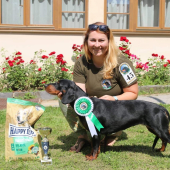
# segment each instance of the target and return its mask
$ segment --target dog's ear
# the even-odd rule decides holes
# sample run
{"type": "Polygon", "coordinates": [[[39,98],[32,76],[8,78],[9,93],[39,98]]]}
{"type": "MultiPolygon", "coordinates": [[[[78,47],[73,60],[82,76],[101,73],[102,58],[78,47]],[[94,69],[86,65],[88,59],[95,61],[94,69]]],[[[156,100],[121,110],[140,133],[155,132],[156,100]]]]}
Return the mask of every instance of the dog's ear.
{"type": "Polygon", "coordinates": [[[63,104],[68,104],[75,100],[74,88],[71,87],[66,91],[63,90],[63,95],[61,101],[63,104]]]}

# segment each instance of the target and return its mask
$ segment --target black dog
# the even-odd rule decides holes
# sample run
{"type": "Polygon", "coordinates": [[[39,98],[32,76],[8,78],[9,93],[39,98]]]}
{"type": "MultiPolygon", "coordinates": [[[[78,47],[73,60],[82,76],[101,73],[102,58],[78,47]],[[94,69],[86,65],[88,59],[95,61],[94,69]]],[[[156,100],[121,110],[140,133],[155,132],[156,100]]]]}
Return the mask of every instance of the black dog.
{"type": "MultiPolygon", "coordinates": [[[[154,148],[159,138],[162,140],[162,146],[158,151],[164,151],[166,147],[167,143],[170,143],[169,122],[169,114],[167,110],[163,107],[153,103],[144,101],[136,100],[113,101],[103,100],[93,97],[89,99],[91,99],[94,105],[93,112],[103,126],[104,128],[101,129],[100,132],[96,129],[98,134],[93,136],[92,141],[92,150],[91,154],[90,154],[85,157],[89,160],[95,160],[100,152],[100,135],[105,133],[105,135],[120,131],[139,124],[143,124],[147,127],[149,131],[156,135],[152,148],[154,148]]],[[[56,83],[52,83],[45,86],[46,91],[52,95],[56,95],[60,92],[62,92],[62,98],[61,100],[63,104],[70,104],[74,109],[74,104],[75,100],[83,96],[89,96],[72,81],[63,79],[56,83]]],[[[86,121],[85,117],[79,116],[81,122],[86,129],[89,130],[86,121]]]]}

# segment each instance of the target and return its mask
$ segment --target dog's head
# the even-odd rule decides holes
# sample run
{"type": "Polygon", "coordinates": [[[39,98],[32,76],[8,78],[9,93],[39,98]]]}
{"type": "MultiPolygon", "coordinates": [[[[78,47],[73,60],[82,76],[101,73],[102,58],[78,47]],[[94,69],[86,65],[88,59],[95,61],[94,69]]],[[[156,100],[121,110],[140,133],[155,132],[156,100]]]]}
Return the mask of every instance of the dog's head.
{"type": "Polygon", "coordinates": [[[29,121],[27,119],[31,112],[32,112],[32,108],[30,109],[20,109],[17,113],[17,119],[18,125],[23,125],[24,127],[25,122],[29,121]]]}
{"type": "Polygon", "coordinates": [[[55,83],[52,83],[45,85],[45,89],[47,93],[48,91],[48,93],[54,95],[58,95],[61,91],[62,95],[61,102],[64,104],[68,104],[75,100],[75,92],[76,84],[72,81],[64,79],[62,79],[55,83]]]}

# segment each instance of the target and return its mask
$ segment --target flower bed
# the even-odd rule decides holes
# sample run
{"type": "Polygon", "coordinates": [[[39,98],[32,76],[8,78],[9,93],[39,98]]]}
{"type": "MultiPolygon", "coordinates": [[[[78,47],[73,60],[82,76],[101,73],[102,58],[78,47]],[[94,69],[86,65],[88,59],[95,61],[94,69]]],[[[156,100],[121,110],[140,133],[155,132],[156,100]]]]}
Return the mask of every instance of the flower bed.
{"type": "Polygon", "coordinates": [[[6,52],[3,48],[1,51],[1,55],[4,59],[3,63],[1,65],[1,69],[2,71],[0,79],[0,90],[5,90],[12,91],[19,90],[23,91],[24,90],[39,89],[43,89],[43,84],[48,83],[55,82],[60,79],[64,78],[65,79],[72,79],[72,67],[67,66],[67,62],[64,60],[64,56],[61,54],[57,55],[54,51],[47,55],[42,54],[46,51],[40,50],[41,51],[36,51],[33,58],[31,59],[29,63],[25,63],[25,62],[22,57],[22,53],[17,51],[12,54],[12,55],[7,57],[5,54],[6,52]]]}
{"type": "MultiPolygon", "coordinates": [[[[0,67],[2,71],[0,78],[0,91],[14,91],[19,90],[24,91],[28,91],[32,89],[43,89],[43,84],[48,83],[55,82],[60,79],[72,79],[72,74],[73,66],[67,66],[67,62],[64,60],[64,56],[61,54],[56,55],[56,52],[52,52],[45,56],[45,51],[41,50],[40,51],[36,51],[33,57],[28,64],[22,59],[22,53],[18,51],[14,52],[11,56],[6,56],[6,51],[2,48],[0,52],[4,60],[0,67]]],[[[132,61],[138,78],[138,82],[140,86],[149,85],[165,85],[170,84],[170,60],[166,60],[164,56],[153,53],[146,63],[142,63],[141,59],[134,54],[131,53],[130,48],[131,42],[125,37],[120,37],[120,41],[119,48],[122,54],[123,54],[127,57],[132,61]]],[[[73,44],[72,48],[73,50],[72,61],[74,62],[83,55],[83,45],[79,45],[73,44]]]]}
{"type": "Polygon", "coordinates": [[[141,59],[134,54],[133,55],[130,51],[130,47],[131,43],[129,41],[126,37],[120,37],[121,45],[120,43],[119,48],[124,55],[130,59],[133,63],[138,79],[139,85],[143,86],[144,85],[156,85],[169,84],[170,82],[170,60],[165,60],[167,59],[163,56],[165,55],[160,55],[153,53],[152,52],[151,57],[149,57],[147,62],[146,63],[142,63],[141,59]]]}

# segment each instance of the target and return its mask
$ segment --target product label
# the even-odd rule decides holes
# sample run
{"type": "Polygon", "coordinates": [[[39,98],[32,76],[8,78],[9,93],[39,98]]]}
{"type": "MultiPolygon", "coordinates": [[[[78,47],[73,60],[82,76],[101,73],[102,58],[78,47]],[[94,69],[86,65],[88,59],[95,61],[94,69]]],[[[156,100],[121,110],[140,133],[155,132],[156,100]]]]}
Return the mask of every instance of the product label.
{"type": "Polygon", "coordinates": [[[15,151],[15,155],[21,155],[29,153],[30,149],[31,151],[34,146],[34,142],[33,138],[29,137],[14,137],[13,140],[14,143],[11,145],[13,147],[10,149],[15,151]]]}
{"type": "Polygon", "coordinates": [[[16,126],[12,124],[9,124],[9,137],[18,137],[22,136],[35,137],[36,135],[35,131],[31,128],[31,126],[26,127],[22,127],[16,126]]]}

